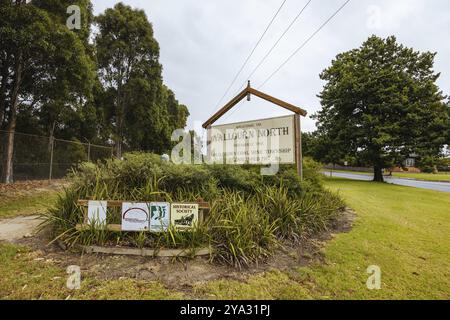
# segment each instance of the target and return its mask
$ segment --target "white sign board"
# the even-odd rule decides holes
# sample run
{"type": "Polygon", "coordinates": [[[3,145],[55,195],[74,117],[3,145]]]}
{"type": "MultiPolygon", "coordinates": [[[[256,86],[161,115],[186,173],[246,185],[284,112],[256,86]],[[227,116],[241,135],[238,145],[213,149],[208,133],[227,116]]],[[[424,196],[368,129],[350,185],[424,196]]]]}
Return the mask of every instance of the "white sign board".
{"type": "Polygon", "coordinates": [[[88,219],[87,223],[90,225],[98,226],[107,224],[106,223],[107,201],[88,201],[88,219]]]}
{"type": "Polygon", "coordinates": [[[122,231],[144,231],[149,230],[150,216],[149,212],[150,204],[146,203],[128,203],[124,202],[122,205],[122,231]]]}
{"type": "Polygon", "coordinates": [[[215,126],[211,127],[209,135],[209,149],[210,161],[215,163],[238,164],[249,164],[264,165],[277,163],[282,164],[295,164],[295,137],[294,116],[282,117],[215,126]]]}
{"type": "Polygon", "coordinates": [[[189,229],[196,225],[198,221],[199,206],[198,204],[178,203],[173,203],[171,206],[171,222],[173,226],[180,230],[189,229]]]}
{"type": "Polygon", "coordinates": [[[167,230],[169,226],[170,222],[170,204],[163,202],[152,202],[150,206],[150,231],[155,232],[162,232],[167,230]]]}

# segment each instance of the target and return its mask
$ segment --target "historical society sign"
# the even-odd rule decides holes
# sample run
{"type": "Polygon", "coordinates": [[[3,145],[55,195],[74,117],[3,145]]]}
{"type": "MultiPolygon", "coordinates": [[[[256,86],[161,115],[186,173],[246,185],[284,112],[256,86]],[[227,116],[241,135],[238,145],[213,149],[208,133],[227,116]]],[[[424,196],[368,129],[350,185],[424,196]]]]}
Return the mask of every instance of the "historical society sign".
{"type": "Polygon", "coordinates": [[[295,164],[295,139],[294,116],[282,117],[215,126],[211,127],[209,135],[209,154],[212,162],[218,163],[237,164],[252,164],[263,165],[276,163],[283,164],[295,164]]]}

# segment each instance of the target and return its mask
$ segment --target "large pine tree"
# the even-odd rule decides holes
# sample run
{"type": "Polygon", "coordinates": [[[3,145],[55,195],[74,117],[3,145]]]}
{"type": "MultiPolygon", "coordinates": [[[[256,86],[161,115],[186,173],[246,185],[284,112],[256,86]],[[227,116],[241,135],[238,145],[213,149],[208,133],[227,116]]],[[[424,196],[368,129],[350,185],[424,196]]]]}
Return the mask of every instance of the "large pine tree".
{"type": "Polygon", "coordinates": [[[374,167],[374,181],[383,181],[382,169],[401,164],[404,159],[413,153],[423,156],[438,156],[448,141],[448,130],[450,126],[448,107],[444,102],[445,98],[435,82],[441,75],[433,70],[434,59],[436,54],[428,52],[421,53],[397,43],[395,36],[384,39],[372,36],[359,48],[338,55],[331,65],[320,76],[326,83],[320,96],[323,109],[317,115],[319,135],[339,146],[344,154],[351,155],[374,167]]]}

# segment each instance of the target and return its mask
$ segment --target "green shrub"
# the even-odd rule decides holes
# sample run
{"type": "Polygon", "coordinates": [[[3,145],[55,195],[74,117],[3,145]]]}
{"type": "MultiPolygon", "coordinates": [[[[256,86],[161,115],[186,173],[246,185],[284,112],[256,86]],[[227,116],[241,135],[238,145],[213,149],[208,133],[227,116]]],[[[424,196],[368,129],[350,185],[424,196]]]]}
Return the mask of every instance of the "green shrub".
{"type": "MultiPolygon", "coordinates": [[[[276,248],[284,242],[297,242],[310,236],[314,233],[324,231],[337,215],[344,205],[339,197],[322,188],[321,181],[320,165],[309,159],[305,159],[304,168],[304,181],[300,181],[294,166],[281,166],[280,171],[276,176],[261,176],[259,166],[187,165],[178,165],[162,162],[157,155],[142,153],[125,154],[125,160],[110,160],[105,163],[91,164],[83,164],[71,174],[72,184],[57,201],[55,208],[50,209],[46,217],[46,224],[51,226],[54,233],[54,238],[64,241],[70,246],[78,244],[125,245],[136,247],[169,248],[184,248],[193,252],[200,247],[209,246],[213,248],[213,259],[240,267],[257,262],[270,256],[276,248]],[[211,210],[207,219],[190,232],[181,232],[171,228],[167,232],[159,234],[150,233],[112,232],[93,229],[77,232],[75,225],[84,221],[83,210],[76,203],[78,199],[109,200],[186,202],[195,201],[200,198],[210,202],[211,210]]],[[[117,224],[121,221],[120,208],[108,208],[108,224],[117,224]]]]}
{"type": "Polygon", "coordinates": [[[215,250],[215,257],[220,260],[239,267],[253,263],[270,256],[278,243],[275,235],[276,225],[254,199],[250,199],[241,193],[237,192],[226,191],[219,200],[214,202],[211,212],[211,217],[208,222],[212,244],[215,250]]]}

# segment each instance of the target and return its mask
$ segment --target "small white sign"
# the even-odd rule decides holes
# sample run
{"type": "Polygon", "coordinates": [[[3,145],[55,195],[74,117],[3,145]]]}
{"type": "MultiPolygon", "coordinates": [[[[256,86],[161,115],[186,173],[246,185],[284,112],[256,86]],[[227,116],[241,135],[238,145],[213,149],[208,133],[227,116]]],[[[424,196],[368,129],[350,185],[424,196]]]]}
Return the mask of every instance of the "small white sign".
{"type": "Polygon", "coordinates": [[[88,219],[87,223],[90,225],[98,226],[107,224],[106,223],[107,215],[106,216],[107,208],[107,201],[88,201],[88,219]]]}
{"type": "Polygon", "coordinates": [[[163,202],[152,202],[150,208],[150,231],[155,232],[162,232],[167,230],[169,226],[170,222],[170,204],[163,202]]]}
{"type": "Polygon", "coordinates": [[[171,206],[171,222],[173,226],[180,230],[193,228],[193,226],[197,224],[198,220],[199,205],[192,203],[193,204],[185,203],[173,203],[171,206]]]}
{"type": "Polygon", "coordinates": [[[122,231],[144,231],[149,230],[150,215],[149,212],[150,204],[146,203],[127,203],[123,202],[122,205],[122,231]]]}

